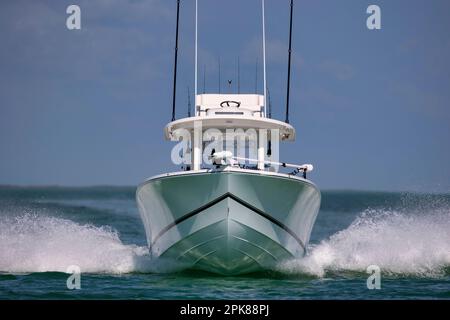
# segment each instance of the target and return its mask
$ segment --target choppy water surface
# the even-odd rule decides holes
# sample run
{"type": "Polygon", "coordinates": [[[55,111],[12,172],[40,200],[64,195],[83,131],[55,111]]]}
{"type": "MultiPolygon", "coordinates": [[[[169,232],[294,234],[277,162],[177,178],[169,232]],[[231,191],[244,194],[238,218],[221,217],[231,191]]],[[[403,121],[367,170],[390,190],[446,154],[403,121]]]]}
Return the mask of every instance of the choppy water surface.
{"type": "Polygon", "coordinates": [[[437,195],[359,192],[322,192],[322,207],[313,231],[308,257],[283,263],[274,271],[237,277],[222,277],[198,272],[166,273],[174,267],[165,263],[154,264],[149,257],[143,228],[134,199],[134,188],[97,187],[93,188],[30,188],[0,187],[0,299],[126,299],[130,298],[157,299],[367,299],[450,299],[450,195],[437,195]],[[81,290],[67,290],[67,267],[74,264],[81,268],[81,290]],[[378,265],[381,271],[381,290],[368,290],[366,269],[369,265],[378,265]]]}

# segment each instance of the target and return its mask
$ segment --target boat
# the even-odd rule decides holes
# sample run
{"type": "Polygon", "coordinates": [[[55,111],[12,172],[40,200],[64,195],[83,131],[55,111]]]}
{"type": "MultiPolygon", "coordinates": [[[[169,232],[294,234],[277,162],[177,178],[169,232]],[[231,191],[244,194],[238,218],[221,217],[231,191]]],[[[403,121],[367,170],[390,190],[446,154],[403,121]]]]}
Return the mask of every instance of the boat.
{"type": "MultiPolygon", "coordinates": [[[[136,200],[145,230],[152,259],[175,263],[182,269],[194,269],[229,276],[269,270],[286,260],[303,257],[306,253],[311,232],[319,210],[321,198],[320,190],[307,176],[314,166],[308,164],[297,165],[278,161],[279,143],[296,140],[295,128],[288,121],[288,101],[285,121],[272,119],[267,112],[267,88],[263,94],[251,93],[197,93],[197,51],[195,73],[195,105],[193,115],[175,120],[175,99],[177,44],[175,50],[174,91],[172,120],[164,128],[165,139],[178,142],[172,153],[172,161],[182,165],[182,170],[158,175],[146,180],[137,187],[136,200]]],[[[291,24],[289,40],[289,71],[290,64],[292,29],[292,4],[291,0],[291,24]]],[[[177,27],[176,44],[178,39],[179,0],[177,6],[177,27]]],[[[289,96],[289,75],[287,95],[289,96]]],[[[264,70],[265,66],[265,52],[264,48],[264,70]]],[[[266,84],[264,71],[264,89],[266,84]]]]}

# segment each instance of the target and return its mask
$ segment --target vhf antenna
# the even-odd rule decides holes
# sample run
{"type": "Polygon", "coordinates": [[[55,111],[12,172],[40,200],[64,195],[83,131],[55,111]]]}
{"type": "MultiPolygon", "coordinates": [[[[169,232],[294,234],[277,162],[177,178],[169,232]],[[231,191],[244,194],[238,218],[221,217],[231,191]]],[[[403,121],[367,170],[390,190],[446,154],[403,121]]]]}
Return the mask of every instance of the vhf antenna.
{"type": "Polygon", "coordinates": [[[240,59],[238,55],[237,62],[237,89],[239,95],[240,93],[240,59]]]}
{"type": "Polygon", "coordinates": [[[188,85],[187,89],[188,95],[188,117],[191,117],[191,102],[190,93],[190,89],[188,85]]]}
{"type": "Polygon", "coordinates": [[[203,74],[203,94],[205,94],[206,90],[206,65],[204,65],[203,74]]]}
{"type": "Polygon", "coordinates": [[[288,60],[288,66],[287,87],[286,108],[286,117],[285,122],[289,124],[289,108],[290,88],[290,83],[291,63],[292,42],[292,31],[293,11],[293,0],[291,0],[290,3],[290,20],[289,35],[289,39],[288,60]]]}
{"type": "Polygon", "coordinates": [[[272,109],[271,100],[270,94],[270,90],[267,88],[268,104],[268,118],[272,118],[272,112],[271,114],[272,109]]]}
{"type": "Polygon", "coordinates": [[[172,121],[176,120],[175,119],[176,96],[176,87],[177,71],[178,43],[179,23],[180,0],[177,0],[177,6],[176,27],[176,36],[175,47],[174,68],[173,87],[173,91],[172,112],[172,121]]]}
{"type": "MultiPolygon", "coordinates": [[[[268,106],[268,118],[272,118],[272,113],[271,115],[272,108],[270,95],[270,91],[267,87],[268,106]]],[[[271,140],[269,137],[268,141],[267,156],[269,156],[269,158],[272,154],[271,144],[271,140]]]]}
{"type": "Polygon", "coordinates": [[[218,62],[218,89],[220,95],[221,92],[221,60],[219,55],[218,62]]]}
{"type": "Polygon", "coordinates": [[[257,92],[258,74],[258,58],[255,63],[255,95],[257,92]]]}

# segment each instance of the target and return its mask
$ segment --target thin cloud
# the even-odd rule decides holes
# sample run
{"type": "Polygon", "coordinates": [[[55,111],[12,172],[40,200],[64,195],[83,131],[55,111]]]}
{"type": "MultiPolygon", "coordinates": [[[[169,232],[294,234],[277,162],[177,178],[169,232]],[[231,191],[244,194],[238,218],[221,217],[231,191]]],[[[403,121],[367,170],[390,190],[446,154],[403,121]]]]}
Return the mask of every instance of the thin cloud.
{"type": "MultiPolygon", "coordinates": [[[[266,62],[269,64],[287,64],[288,58],[288,44],[284,42],[277,39],[266,39],[266,62]]],[[[243,50],[243,57],[245,62],[250,63],[254,63],[256,57],[261,57],[262,60],[262,41],[258,36],[249,41],[243,50]]],[[[299,68],[305,63],[302,57],[294,52],[291,57],[292,61],[292,66],[295,68],[299,68]]]]}
{"type": "Polygon", "coordinates": [[[450,119],[450,111],[448,107],[448,102],[450,98],[447,93],[443,94],[441,92],[424,87],[410,81],[409,83],[392,83],[389,87],[389,92],[395,96],[400,97],[401,100],[406,102],[401,107],[405,108],[409,112],[413,111],[424,115],[431,118],[441,119],[444,118],[450,119]]]}
{"type": "Polygon", "coordinates": [[[325,60],[318,65],[318,69],[322,72],[324,72],[330,75],[339,80],[344,81],[352,79],[355,76],[356,72],[354,68],[350,65],[339,62],[335,60],[325,60]]]}

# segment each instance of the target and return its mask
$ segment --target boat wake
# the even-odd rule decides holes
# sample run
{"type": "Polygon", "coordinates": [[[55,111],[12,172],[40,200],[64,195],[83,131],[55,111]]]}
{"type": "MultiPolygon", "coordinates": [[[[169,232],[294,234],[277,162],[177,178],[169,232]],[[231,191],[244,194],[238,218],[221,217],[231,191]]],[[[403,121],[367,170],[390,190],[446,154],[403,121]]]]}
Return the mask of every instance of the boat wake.
{"type": "MultiPolygon", "coordinates": [[[[369,265],[378,265],[383,274],[404,274],[423,277],[432,277],[446,275],[450,266],[450,210],[441,208],[420,214],[409,214],[405,212],[393,210],[368,210],[359,215],[347,229],[340,231],[318,244],[310,246],[309,254],[305,258],[288,261],[278,266],[277,270],[284,274],[302,274],[323,277],[330,273],[351,271],[364,272],[369,265]]],[[[151,259],[147,247],[124,244],[113,228],[79,224],[71,220],[34,214],[26,214],[16,217],[4,217],[0,219],[0,272],[9,273],[55,272],[66,272],[70,265],[78,265],[83,273],[108,273],[112,274],[133,273],[174,272],[180,267],[168,262],[159,261],[157,266],[151,259]]]]}
{"type": "Polygon", "coordinates": [[[392,210],[367,210],[360,214],[347,229],[340,231],[316,245],[310,245],[309,253],[304,259],[297,259],[281,264],[278,268],[280,272],[292,274],[298,273],[324,277],[328,273],[352,271],[359,272],[366,272],[368,266],[375,265],[379,267],[382,274],[395,275],[405,275],[423,277],[437,277],[447,275],[450,269],[450,210],[440,208],[422,214],[392,210]]]}
{"type": "Polygon", "coordinates": [[[67,219],[31,214],[27,214],[17,217],[7,217],[0,220],[0,272],[17,273],[46,272],[66,272],[68,267],[72,265],[78,266],[82,272],[91,273],[108,273],[115,274],[135,272],[151,272],[158,271],[158,267],[151,263],[147,248],[134,245],[126,245],[120,240],[118,232],[108,227],[96,227],[92,225],[82,225],[67,219]]]}

